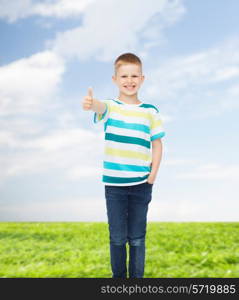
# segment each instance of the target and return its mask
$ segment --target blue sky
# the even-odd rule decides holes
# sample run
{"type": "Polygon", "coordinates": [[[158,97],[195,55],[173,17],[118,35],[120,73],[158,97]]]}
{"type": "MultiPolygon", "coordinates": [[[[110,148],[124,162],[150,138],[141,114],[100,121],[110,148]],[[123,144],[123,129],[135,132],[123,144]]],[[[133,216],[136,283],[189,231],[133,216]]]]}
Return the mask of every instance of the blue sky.
{"type": "Polygon", "coordinates": [[[93,112],[83,111],[81,104],[89,86],[93,87],[95,98],[106,99],[118,96],[118,92],[111,79],[114,59],[124,52],[133,52],[142,59],[145,81],[139,92],[139,100],[157,105],[160,109],[166,133],[163,139],[163,157],[153,189],[153,199],[149,206],[148,221],[239,221],[239,206],[237,188],[239,181],[238,137],[239,87],[239,23],[238,18],[239,4],[237,0],[186,1],[152,0],[140,1],[140,7],[137,0],[118,1],[102,0],[78,0],[42,1],[20,0],[12,2],[0,0],[0,179],[0,221],[106,221],[104,186],[101,181],[103,152],[103,126],[93,124],[93,112]]]}

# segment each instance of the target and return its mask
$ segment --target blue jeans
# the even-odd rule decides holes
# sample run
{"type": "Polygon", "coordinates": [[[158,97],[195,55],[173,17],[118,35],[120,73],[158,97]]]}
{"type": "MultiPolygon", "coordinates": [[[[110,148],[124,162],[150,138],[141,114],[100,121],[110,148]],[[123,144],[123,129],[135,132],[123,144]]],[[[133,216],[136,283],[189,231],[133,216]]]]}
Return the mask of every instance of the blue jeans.
{"type": "Polygon", "coordinates": [[[145,183],[129,186],[115,186],[105,185],[105,193],[110,239],[110,256],[112,272],[112,278],[127,278],[127,270],[126,261],[127,257],[126,248],[127,241],[129,245],[129,278],[143,278],[145,261],[145,242],[147,218],[148,205],[151,200],[152,190],[153,184],[146,182],[145,183]]]}

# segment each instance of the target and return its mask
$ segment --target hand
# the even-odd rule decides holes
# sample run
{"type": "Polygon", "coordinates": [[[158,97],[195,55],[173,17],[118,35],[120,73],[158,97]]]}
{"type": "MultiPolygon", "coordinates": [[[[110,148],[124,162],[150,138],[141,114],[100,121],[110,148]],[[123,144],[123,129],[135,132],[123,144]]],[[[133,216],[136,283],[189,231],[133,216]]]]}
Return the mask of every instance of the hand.
{"type": "Polygon", "coordinates": [[[155,180],[155,177],[151,175],[149,175],[147,179],[147,182],[151,184],[153,184],[155,180]]]}
{"type": "Polygon", "coordinates": [[[90,88],[88,88],[88,92],[87,96],[84,97],[83,100],[82,106],[84,110],[91,110],[94,102],[93,95],[93,90],[90,86],[90,88]]]}

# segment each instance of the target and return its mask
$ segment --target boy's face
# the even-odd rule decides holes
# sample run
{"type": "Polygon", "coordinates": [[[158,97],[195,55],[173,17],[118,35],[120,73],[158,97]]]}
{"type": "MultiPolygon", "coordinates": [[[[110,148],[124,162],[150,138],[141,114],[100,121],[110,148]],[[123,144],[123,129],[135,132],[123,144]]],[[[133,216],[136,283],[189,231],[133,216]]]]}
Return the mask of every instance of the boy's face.
{"type": "Polygon", "coordinates": [[[136,94],[144,80],[144,75],[142,75],[141,69],[139,65],[130,63],[128,64],[124,64],[119,67],[117,71],[116,75],[112,76],[112,79],[119,89],[121,94],[129,95],[131,96],[136,94]]]}

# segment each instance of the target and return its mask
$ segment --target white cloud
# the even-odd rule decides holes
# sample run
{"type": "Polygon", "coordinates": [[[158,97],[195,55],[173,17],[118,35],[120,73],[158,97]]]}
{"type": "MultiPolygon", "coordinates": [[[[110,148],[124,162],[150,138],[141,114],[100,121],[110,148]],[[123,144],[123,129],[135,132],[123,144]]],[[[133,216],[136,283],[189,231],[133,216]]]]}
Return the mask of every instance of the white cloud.
{"type": "Polygon", "coordinates": [[[195,159],[191,159],[185,158],[187,159],[182,158],[178,159],[179,158],[166,158],[168,159],[163,162],[165,166],[178,166],[183,165],[183,166],[187,165],[191,165],[196,163],[195,159]]]}
{"type": "Polygon", "coordinates": [[[34,14],[44,16],[52,16],[60,18],[73,17],[83,13],[87,6],[97,0],[59,0],[57,1],[52,2],[54,3],[43,2],[35,4],[32,10],[32,14],[34,14]]]}
{"type": "Polygon", "coordinates": [[[43,109],[47,102],[50,107],[51,103],[48,101],[56,92],[65,68],[63,60],[56,54],[50,51],[45,51],[33,55],[28,58],[23,58],[9,64],[0,68],[0,115],[6,115],[22,113],[32,113],[34,112],[39,113],[39,111],[43,109]]]}
{"type": "Polygon", "coordinates": [[[238,37],[233,39],[227,40],[216,46],[203,52],[194,53],[187,56],[174,57],[148,71],[149,76],[145,90],[146,96],[157,99],[165,111],[171,115],[174,120],[175,115],[181,116],[181,112],[185,115],[187,114],[193,118],[202,118],[214,115],[219,115],[227,110],[231,110],[235,108],[239,108],[238,95],[238,86],[234,86],[233,80],[239,80],[239,55],[238,53],[239,41],[238,37]]]}
{"type": "MultiPolygon", "coordinates": [[[[238,202],[234,194],[227,192],[228,198],[226,202],[224,193],[215,193],[195,194],[194,197],[178,195],[172,198],[172,194],[169,192],[165,195],[159,195],[154,189],[152,200],[149,205],[148,214],[148,222],[152,221],[163,222],[213,222],[217,221],[226,222],[238,222],[238,202]]],[[[0,204],[0,220],[4,221],[86,221],[95,222],[100,221],[107,222],[107,217],[104,192],[103,188],[96,197],[91,197],[81,196],[74,198],[68,197],[59,197],[59,198],[40,201],[22,201],[11,203],[6,203],[0,204]]]]}
{"type": "Polygon", "coordinates": [[[37,135],[41,134],[44,130],[46,128],[47,124],[43,122],[38,122],[37,120],[29,118],[28,119],[26,115],[22,116],[17,115],[17,117],[10,120],[4,118],[0,118],[0,126],[1,130],[0,135],[1,135],[0,142],[0,146],[1,146],[5,145],[10,147],[15,145],[16,141],[15,141],[17,137],[20,137],[23,133],[27,133],[29,135],[37,135]]]}
{"type": "Polygon", "coordinates": [[[234,84],[236,85],[232,85],[228,90],[228,93],[229,95],[235,97],[233,96],[237,96],[238,98],[239,94],[239,84],[234,84]]]}
{"type": "Polygon", "coordinates": [[[81,178],[94,177],[100,177],[101,171],[101,162],[102,158],[100,157],[103,153],[103,145],[102,134],[100,135],[89,130],[77,129],[71,129],[57,129],[39,137],[21,137],[10,131],[4,130],[0,135],[0,147],[12,150],[9,153],[1,156],[0,160],[1,170],[0,176],[2,183],[10,177],[21,176],[29,174],[34,174],[49,173],[56,170],[65,170],[62,173],[65,179],[71,181],[77,180],[81,178]],[[97,149],[97,151],[92,151],[92,149],[97,149]],[[99,162],[97,167],[96,161],[99,162]]]}
{"type": "Polygon", "coordinates": [[[30,13],[32,6],[32,1],[30,0],[14,0],[16,1],[1,0],[0,3],[0,17],[3,19],[5,19],[10,22],[13,22],[20,18],[24,18],[30,15],[30,13]]]}
{"type": "Polygon", "coordinates": [[[0,205],[0,220],[3,221],[86,221],[94,221],[94,222],[107,220],[106,211],[103,196],[101,200],[100,196],[96,198],[82,197],[79,196],[78,198],[69,198],[71,197],[54,199],[47,201],[46,200],[35,202],[37,201],[25,202],[27,201],[22,201],[18,203],[10,204],[4,204],[0,205]]]}
{"type": "Polygon", "coordinates": [[[70,147],[81,146],[85,143],[86,145],[90,144],[95,137],[95,133],[91,131],[75,128],[71,129],[69,128],[67,129],[57,129],[51,132],[48,132],[47,136],[42,136],[28,141],[26,140],[22,141],[22,143],[17,145],[18,149],[23,148],[31,149],[33,148],[49,152],[59,150],[70,147]]]}
{"type": "Polygon", "coordinates": [[[170,25],[180,19],[185,10],[180,1],[155,0],[141,1],[140,3],[136,0],[125,0],[119,1],[104,0],[96,2],[92,5],[87,6],[82,20],[82,26],[72,29],[62,33],[58,33],[56,39],[47,42],[47,46],[63,56],[70,58],[75,57],[82,61],[94,57],[101,61],[106,61],[110,60],[121,52],[138,51],[145,55],[143,37],[145,40],[145,44],[148,49],[150,41],[151,46],[158,44],[162,35],[162,29],[170,25]]]}
{"type": "Polygon", "coordinates": [[[174,118],[170,115],[169,114],[161,113],[161,118],[163,122],[163,123],[167,123],[172,122],[174,118]]]}
{"type": "Polygon", "coordinates": [[[209,194],[203,194],[203,195],[195,193],[194,195],[186,196],[179,195],[166,199],[161,196],[158,200],[155,196],[153,200],[150,204],[148,213],[148,217],[149,221],[172,222],[234,222],[232,221],[238,222],[239,219],[238,214],[239,206],[236,200],[235,194],[231,196],[228,195],[227,201],[225,201],[225,195],[221,195],[214,192],[209,194]],[[204,201],[201,201],[203,197],[204,201]]]}
{"type": "MultiPolygon", "coordinates": [[[[81,179],[86,179],[90,180],[97,177],[101,180],[102,172],[102,165],[101,163],[97,163],[97,165],[95,160],[95,164],[94,166],[91,162],[91,166],[89,165],[83,165],[83,162],[82,164],[77,166],[73,166],[66,171],[65,176],[68,180],[73,181],[78,181],[81,179]]],[[[101,157],[100,160],[102,159],[101,157]]]]}
{"type": "MultiPolygon", "coordinates": [[[[212,78],[212,81],[218,82],[221,81],[225,81],[231,79],[233,79],[235,77],[239,77],[239,65],[237,66],[226,66],[224,69],[216,70],[215,75],[216,76],[212,78]]],[[[235,62],[238,63],[238,61],[235,62]]]]}
{"type": "Polygon", "coordinates": [[[192,179],[198,180],[196,179],[211,180],[234,180],[239,181],[239,166],[237,165],[231,165],[211,163],[210,164],[206,164],[196,167],[191,171],[187,171],[180,173],[177,174],[176,178],[181,179],[192,179]]]}
{"type": "Polygon", "coordinates": [[[87,6],[95,0],[58,0],[50,1],[46,0],[42,1],[24,0],[16,0],[12,1],[4,0],[0,0],[0,18],[4,19],[11,23],[15,22],[20,19],[25,18],[32,16],[53,17],[62,18],[78,16],[83,13],[87,6]]]}

